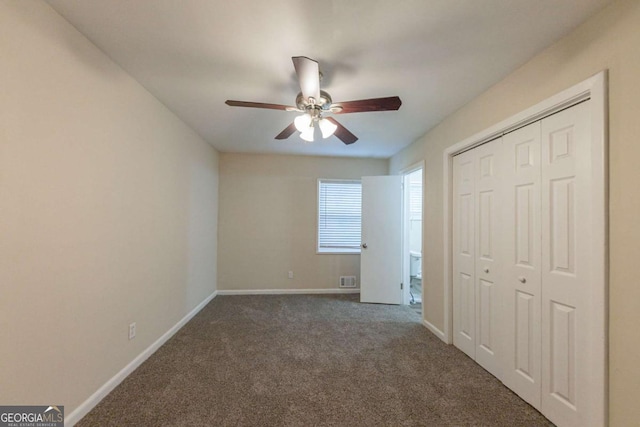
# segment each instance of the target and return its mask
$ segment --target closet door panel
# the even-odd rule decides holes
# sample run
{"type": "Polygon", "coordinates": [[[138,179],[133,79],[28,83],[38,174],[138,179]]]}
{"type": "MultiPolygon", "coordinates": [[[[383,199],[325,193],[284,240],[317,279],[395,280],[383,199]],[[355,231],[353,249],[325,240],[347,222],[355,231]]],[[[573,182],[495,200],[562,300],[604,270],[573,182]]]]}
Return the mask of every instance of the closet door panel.
{"type": "Polygon", "coordinates": [[[591,277],[590,231],[592,227],[590,182],[591,144],[588,101],[542,120],[542,247],[543,259],[542,328],[542,410],[554,422],[560,425],[597,425],[596,414],[597,400],[592,397],[600,392],[593,384],[592,364],[589,360],[590,355],[597,352],[597,341],[589,338],[591,303],[590,295],[594,286],[598,286],[591,277]]]}
{"type": "Polygon", "coordinates": [[[453,179],[454,183],[453,212],[453,334],[454,345],[471,357],[475,359],[476,334],[476,302],[474,262],[475,258],[475,205],[474,188],[475,168],[473,152],[469,151],[453,157],[453,179]]]}
{"type": "Polygon", "coordinates": [[[476,361],[488,371],[500,379],[502,374],[500,355],[501,327],[500,285],[499,275],[500,247],[498,235],[499,220],[497,208],[501,195],[502,145],[502,137],[484,144],[472,150],[475,156],[475,193],[476,207],[475,211],[476,231],[475,247],[476,335],[476,361]]]}
{"type": "Polygon", "coordinates": [[[540,408],[541,396],[541,324],[541,243],[540,239],[541,227],[540,180],[541,166],[540,141],[541,123],[537,122],[505,135],[504,140],[505,172],[504,177],[505,186],[502,206],[504,259],[504,286],[503,290],[505,327],[504,344],[504,369],[503,382],[534,407],[540,408]]]}

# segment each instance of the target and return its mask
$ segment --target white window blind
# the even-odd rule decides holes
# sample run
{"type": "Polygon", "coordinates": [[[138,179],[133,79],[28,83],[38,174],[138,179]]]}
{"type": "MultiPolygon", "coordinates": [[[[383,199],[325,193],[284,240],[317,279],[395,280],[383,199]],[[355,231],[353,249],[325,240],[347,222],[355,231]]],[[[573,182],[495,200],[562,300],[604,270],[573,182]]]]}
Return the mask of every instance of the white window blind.
{"type": "Polygon", "coordinates": [[[361,241],[361,181],[329,180],[320,179],[318,186],[318,252],[354,252],[359,253],[361,241]]]}
{"type": "Polygon", "coordinates": [[[410,220],[422,220],[422,179],[410,179],[410,220]]]}

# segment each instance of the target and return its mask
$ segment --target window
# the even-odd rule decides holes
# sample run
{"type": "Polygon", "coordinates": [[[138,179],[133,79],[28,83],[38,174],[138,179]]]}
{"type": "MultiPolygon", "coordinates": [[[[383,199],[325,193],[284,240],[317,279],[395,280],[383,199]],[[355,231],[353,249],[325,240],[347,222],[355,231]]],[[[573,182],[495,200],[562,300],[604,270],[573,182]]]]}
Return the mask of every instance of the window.
{"type": "Polygon", "coordinates": [[[415,171],[409,175],[410,195],[410,220],[422,220],[422,169],[415,171]]]}
{"type": "Polygon", "coordinates": [[[361,235],[361,182],[354,180],[335,180],[319,179],[318,184],[318,241],[317,252],[322,253],[360,253],[361,235]]]}

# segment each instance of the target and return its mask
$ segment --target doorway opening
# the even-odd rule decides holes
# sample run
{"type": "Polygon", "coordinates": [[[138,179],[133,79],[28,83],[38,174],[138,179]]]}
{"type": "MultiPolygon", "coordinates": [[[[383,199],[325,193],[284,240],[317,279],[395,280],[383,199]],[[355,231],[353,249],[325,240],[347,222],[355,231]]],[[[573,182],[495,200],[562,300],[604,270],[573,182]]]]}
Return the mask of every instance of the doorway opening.
{"type": "Polygon", "coordinates": [[[403,176],[404,198],[403,208],[404,214],[403,267],[404,296],[404,304],[409,305],[421,313],[423,297],[422,276],[422,261],[423,243],[422,239],[423,221],[423,168],[421,164],[407,170],[403,176]]]}

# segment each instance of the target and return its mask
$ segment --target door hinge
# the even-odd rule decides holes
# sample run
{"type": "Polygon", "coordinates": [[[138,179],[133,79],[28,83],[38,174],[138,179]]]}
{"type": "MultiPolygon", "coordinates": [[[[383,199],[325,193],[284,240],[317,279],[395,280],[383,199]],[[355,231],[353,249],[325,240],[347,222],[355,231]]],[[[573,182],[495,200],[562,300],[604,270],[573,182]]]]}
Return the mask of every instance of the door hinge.
{"type": "Polygon", "coordinates": [[[400,286],[401,290],[403,290],[403,283],[401,283],[400,286]]]}

